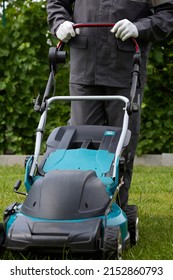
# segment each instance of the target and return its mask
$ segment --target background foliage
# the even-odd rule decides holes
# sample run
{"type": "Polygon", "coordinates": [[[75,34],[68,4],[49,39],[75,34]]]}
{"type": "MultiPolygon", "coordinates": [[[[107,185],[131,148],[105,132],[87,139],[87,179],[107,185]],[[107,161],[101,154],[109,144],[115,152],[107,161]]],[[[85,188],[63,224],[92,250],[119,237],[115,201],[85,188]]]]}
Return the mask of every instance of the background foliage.
{"type": "Polygon", "coordinates": [[[148,73],[147,84],[144,95],[143,104],[141,127],[141,133],[138,148],[138,154],[151,153],[157,154],[162,153],[173,153],[173,86],[173,33],[165,41],[155,44],[154,43],[150,53],[148,68],[148,73]]]}
{"type": "MultiPolygon", "coordinates": [[[[43,95],[49,74],[48,51],[50,46],[47,42],[49,38],[47,22],[47,16],[45,7],[46,1],[33,2],[30,0],[22,1],[17,0],[15,1],[9,1],[6,10],[6,26],[0,26],[0,35],[1,41],[0,46],[0,121],[0,153],[33,153],[35,137],[35,132],[38,122],[39,114],[34,111],[33,106],[33,101],[39,93],[43,95]]],[[[54,126],[58,124],[59,120],[64,119],[67,114],[66,107],[58,106],[59,117],[54,117],[52,112],[50,120],[50,126],[54,121],[54,126]]],[[[59,79],[61,83],[64,78],[64,71],[61,72],[59,79]]],[[[62,88],[59,84],[59,89],[64,95],[62,88]]]]}
{"type": "MultiPolygon", "coordinates": [[[[37,2],[30,0],[9,0],[6,9],[6,25],[4,26],[0,23],[0,121],[0,153],[31,154],[33,153],[35,138],[35,132],[38,122],[39,114],[34,111],[33,106],[33,101],[39,93],[43,95],[49,73],[48,56],[49,44],[52,40],[54,45],[56,41],[48,32],[47,17],[45,5],[47,1],[43,0],[37,2]]],[[[158,44],[154,44],[150,54],[150,58],[148,68],[148,80],[143,102],[141,133],[138,148],[138,154],[151,153],[173,152],[173,106],[172,102],[173,86],[173,81],[172,77],[173,69],[173,36],[171,35],[168,40],[158,44]]],[[[51,127],[66,124],[69,117],[69,104],[64,104],[60,103],[56,108],[51,110],[45,138],[46,139],[50,131],[51,127]]],[[[68,61],[57,74],[57,94],[68,95],[68,78],[69,70],[68,61]]],[[[0,6],[2,8],[2,0],[0,6]]]]}

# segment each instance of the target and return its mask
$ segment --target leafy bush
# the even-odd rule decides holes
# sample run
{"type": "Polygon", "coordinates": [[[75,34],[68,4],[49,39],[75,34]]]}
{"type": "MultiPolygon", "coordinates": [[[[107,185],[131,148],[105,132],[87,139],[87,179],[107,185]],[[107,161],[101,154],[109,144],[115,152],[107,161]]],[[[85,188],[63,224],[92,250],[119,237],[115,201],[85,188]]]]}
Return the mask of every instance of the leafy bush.
{"type": "Polygon", "coordinates": [[[157,154],[164,152],[167,153],[173,153],[173,100],[173,81],[172,77],[173,69],[173,33],[167,40],[161,43],[154,44],[151,50],[148,68],[148,74],[147,85],[145,91],[142,107],[141,134],[138,146],[138,154],[150,153],[157,154]]]}
{"type": "MultiPolygon", "coordinates": [[[[0,117],[1,121],[0,134],[0,153],[20,153],[24,154],[33,153],[35,138],[35,131],[38,121],[39,116],[33,109],[33,101],[39,93],[43,95],[49,74],[48,54],[49,46],[47,42],[50,37],[48,33],[47,16],[45,7],[46,1],[34,2],[30,0],[22,1],[17,0],[9,2],[6,9],[6,26],[0,26],[0,36],[1,40],[0,57],[1,62],[0,65],[0,117]]],[[[58,111],[60,117],[56,119],[52,111],[52,119],[50,122],[62,123],[69,109],[67,105],[63,107],[59,105],[58,111]]],[[[59,74],[59,79],[63,81],[67,73],[68,69],[66,69],[59,74]]],[[[66,84],[68,82],[66,78],[66,84]]]]}

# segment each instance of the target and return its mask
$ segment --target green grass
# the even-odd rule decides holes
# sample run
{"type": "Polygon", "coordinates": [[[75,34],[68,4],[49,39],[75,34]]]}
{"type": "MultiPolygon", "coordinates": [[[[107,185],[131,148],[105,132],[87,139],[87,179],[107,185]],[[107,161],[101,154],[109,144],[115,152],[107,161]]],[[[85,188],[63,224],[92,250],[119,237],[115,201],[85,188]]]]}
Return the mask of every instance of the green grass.
{"type": "MultiPolygon", "coordinates": [[[[173,260],[173,167],[159,167],[135,166],[134,171],[133,179],[130,192],[129,204],[134,204],[138,205],[139,213],[139,240],[137,245],[125,251],[123,255],[123,259],[128,260],[173,260]]],[[[18,166],[8,167],[4,167],[0,166],[0,219],[2,222],[3,216],[3,212],[6,207],[13,202],[17,201],[20,202],[23,200],[23,196],[18,195],[13,192],[13,187],[17,179],[24,179],[24,169],[18,166]]],[[[29,253],[25,255],[18,253],[13,253],[7,251],[3,252],[0,252],[0,259],[50,259],[50,256],[41,256],[38,254],[32,255],[29,253]]],[[[60,259],[69,259],[72,257],[65,252],[62,256],[56,257],[60,259]]],[[[25,191],[23,183],[21,189],[21,190],[25,191]]]]}
{"type": "Polygon", "coordinates": [[[133,183],[132,181],[129,204],[130,203],[138,205],[139,211],[139,220],[140,218],[139,228],[140,238],[137,246],[134,247],[126,252],[124,257],[128,259],[141,259],[152,260],[150,259],[159,260],[163,259],[168,260],[173,260],[173,167],[145,167],[139,166],[134,169],[133,183]]]}

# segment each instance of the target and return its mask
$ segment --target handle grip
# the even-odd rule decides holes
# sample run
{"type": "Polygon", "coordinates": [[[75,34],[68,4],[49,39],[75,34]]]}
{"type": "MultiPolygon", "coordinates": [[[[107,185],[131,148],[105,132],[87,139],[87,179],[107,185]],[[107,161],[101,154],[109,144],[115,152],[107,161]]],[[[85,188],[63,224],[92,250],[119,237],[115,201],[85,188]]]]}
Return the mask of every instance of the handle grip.
{"type": "MultiPolygon", "coordinates": [[[[95,27],[112,27],[116,24],[114,23],[99,23],[96,22],[92,23],[78,23],[73,25],[73,27],[74,29],[88,27],[90,28],[95,27]]],[[[133,38],[131,38],[132,41],[134,45],[136,55],[137,54],[141,53],[140,52],[140,49],[138,44],[136,40],[133,38]]],[[[57,46],[58,50],[61,50],[63,48],[63,44],[64,44],[61,40],[57,46]]]]}

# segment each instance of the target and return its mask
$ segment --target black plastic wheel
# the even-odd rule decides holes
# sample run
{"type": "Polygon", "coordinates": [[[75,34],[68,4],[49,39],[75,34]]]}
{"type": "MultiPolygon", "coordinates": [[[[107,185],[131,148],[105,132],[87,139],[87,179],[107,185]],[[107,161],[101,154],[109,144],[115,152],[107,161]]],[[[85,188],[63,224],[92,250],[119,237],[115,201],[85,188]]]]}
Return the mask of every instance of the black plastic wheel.
{"type": "Polygon", "coordinates": [[[138,226],[138,209],[136,205],[127,205],[123,207],[123,211],[124,211],[127,217],[128,221],[128,229],[130,236],[130,245],[132,246],[136,245],[137,242],[139,237],[138,226]]]}
{"type": "Polygon", "coordinates": [[[103,243],[103,255],[104,259],[110,260],[111,259],[117,260],[122,259],[122,241],[120,228],[116,226],[106,226],[105,229],[103,243]]]}
{"type": "Polygon", "coordinates": [[[0,223],[0,249],[3,243],[4,243],[5,237],[5,233],[3,224],[0,223]]]}

